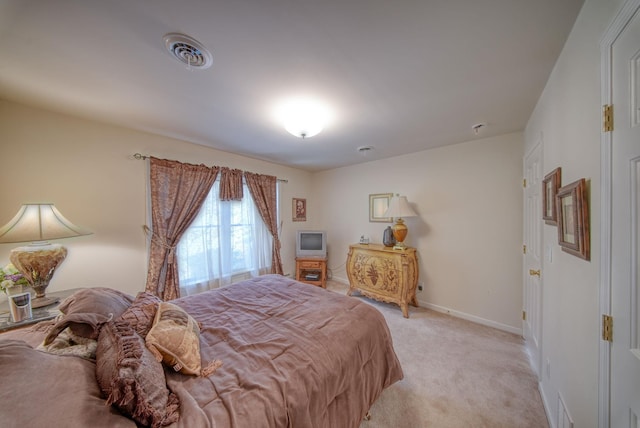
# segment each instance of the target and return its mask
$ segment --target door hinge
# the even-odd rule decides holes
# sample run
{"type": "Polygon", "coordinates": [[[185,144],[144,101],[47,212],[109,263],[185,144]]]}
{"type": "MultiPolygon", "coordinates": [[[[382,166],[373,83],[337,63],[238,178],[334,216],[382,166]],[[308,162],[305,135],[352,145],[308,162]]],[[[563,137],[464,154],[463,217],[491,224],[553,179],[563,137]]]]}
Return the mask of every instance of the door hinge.
{"type": "Polygon", "coordinates": [[[603,131],[605,132],[609,132],[613,131],[613,105],[604,105],[603,108],[603,131]]]}
{"type": "Polygon", "coordinates": [[[522,320],[525,321],[526,319],[526,311],[522,311],[522,320]]]}
{"type": "Polygon", "coordinates": [[[523,188],[526,188],[527,182],[526,178],[524,178],[523,181],[523,188]]]}
{"type": "Polygon", "coordinates": [[[613,319],[610,315],[603,314],[602,319],[603,317],[602,330],[602,339],[609,342],[612,342],[613,330],[613,319]]]}
{"type": "Polygon", "coordinates": [[[525,245],[523,245],[523,254],[526,254],[527,252],[527,246],[525,245]]]}

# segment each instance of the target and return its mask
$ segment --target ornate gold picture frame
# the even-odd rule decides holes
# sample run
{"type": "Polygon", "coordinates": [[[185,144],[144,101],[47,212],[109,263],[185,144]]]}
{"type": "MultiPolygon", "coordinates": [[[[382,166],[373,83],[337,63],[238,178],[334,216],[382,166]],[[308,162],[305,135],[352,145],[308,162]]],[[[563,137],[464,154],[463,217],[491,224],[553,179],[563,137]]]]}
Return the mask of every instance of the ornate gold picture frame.
{"type": "Polygon", "coordinates": [[[558,167],[545,176],[542,182],[543,208],[543,215],[542,217],[546,224],[557,225],[557,218],[556,197],[557,193],[561,186],[561,168],[558,167]]]}
{"type": "Polygon", "coordinates": [[[563,251],[586,260],[590,260],[590,231],[586,183],[585,179],[580,179],[559,189],[556,198],[556,204],[558,224],[558,236],[559,244],[563,251]]]}
{"type": "Polygon", "coordinates": [[[394,220],[390,217],[383,217],[389,206],[393,193],[382,193],[378,194],[369,194],[369,222],[385,222],[390,223],[394,220]]]}

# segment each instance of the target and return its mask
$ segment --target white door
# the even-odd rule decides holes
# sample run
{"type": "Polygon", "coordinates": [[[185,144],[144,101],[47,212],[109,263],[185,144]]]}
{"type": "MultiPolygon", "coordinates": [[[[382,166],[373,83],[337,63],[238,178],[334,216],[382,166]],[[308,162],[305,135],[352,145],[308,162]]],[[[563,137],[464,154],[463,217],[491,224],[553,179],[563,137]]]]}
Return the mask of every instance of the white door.
{"type": "Polygon", "coordinates": [[[541,235],[542,213],[541,195],[542,187],[542,165],[541,150],[542,144],[538,143],[534,149],[525,156],[524,165],[525,176],[524,199],[524,229],[523,296],[523,332],[532,367],[539,378],[541,377],[541,354],[540,350],[541,336],[542,293],[541,274],[541,235]]]}
{"type": "Polygon", "coordinates": [[[638,265],[640,254],[640,13],[637,12],[613,44],[611,77],[612,85],[612,101],[614,113],[614,129],[611,135],[612,159],[611,264],[611,315],[613,319],[613,341],[611,347],[611,374],[610,427],[638,427],[640,420],[640,323],[639,313],[640,295],[638,265]]]}

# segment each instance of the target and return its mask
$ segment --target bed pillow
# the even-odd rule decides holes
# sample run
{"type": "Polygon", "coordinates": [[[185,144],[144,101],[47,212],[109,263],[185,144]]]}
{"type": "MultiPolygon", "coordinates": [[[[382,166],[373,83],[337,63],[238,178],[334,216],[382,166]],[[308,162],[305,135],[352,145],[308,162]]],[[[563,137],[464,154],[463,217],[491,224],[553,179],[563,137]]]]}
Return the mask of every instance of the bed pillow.
{"type": "Polygon", "coordinates": [[[144,341],[125,320],[106,322],[100,333],[96,353],[96,377],[102,391],[107,398],[107,404],[112,404],[125,414],[129,416],[141,425],[154,427],[162,427],[177,421],[179,404],[177,396],[167,389],[163,365],[159,363],[145,346],[144,341]]]}
{"type": "Polygon", "coordinates": [[[141,337],[145,338],[152,326],[158,306],[162,301],[160,298],[152,294],[145,292],[139,292],[131,305],[119,318],[128,322],[131,326],[141,337]]]}
{"type": "Polygon", "coordinates": [[[146,344],[158,361],[162,361],[176,371],[186,374],[201,375],[201,362],[199,336],[200,332],[197,322],[179,306],[168,302],[161,302],[158,307],[152,326],[146,337],[146,344]]]}
{"type": "Polygon", "coordinates": [[[45,345],[51,343],[63,329],[69,327],[75,335],[90,339],[98,339],[100,328],[104,323],[121,315],[133,302],[133,297],[119,291],[102,287],[96,287],[79,290],[64,300],[58,308],[63,315],[50,331],[45,340],[45,345]]]}

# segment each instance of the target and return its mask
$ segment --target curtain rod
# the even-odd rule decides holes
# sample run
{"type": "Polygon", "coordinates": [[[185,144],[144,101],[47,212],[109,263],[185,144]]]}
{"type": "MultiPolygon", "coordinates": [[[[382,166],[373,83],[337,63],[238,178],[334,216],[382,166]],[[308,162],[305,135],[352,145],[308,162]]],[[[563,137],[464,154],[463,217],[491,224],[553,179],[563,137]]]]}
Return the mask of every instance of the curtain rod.
{"type": "MultiPolygon", "coordinates": [[[[139,153],[135,153],[133,156],[135,159],[140,160],[145,160],[150,158],[150,156],[148,155],[144,155],[139,153]]],[[[288,179],[285,179],[277,178],[277,181],[285,183],[288,183],[288,179]]]]}

